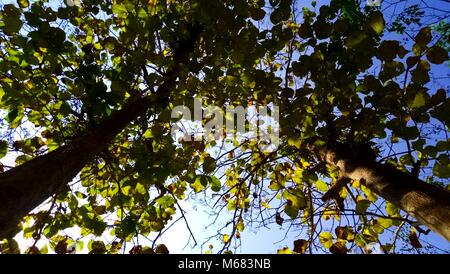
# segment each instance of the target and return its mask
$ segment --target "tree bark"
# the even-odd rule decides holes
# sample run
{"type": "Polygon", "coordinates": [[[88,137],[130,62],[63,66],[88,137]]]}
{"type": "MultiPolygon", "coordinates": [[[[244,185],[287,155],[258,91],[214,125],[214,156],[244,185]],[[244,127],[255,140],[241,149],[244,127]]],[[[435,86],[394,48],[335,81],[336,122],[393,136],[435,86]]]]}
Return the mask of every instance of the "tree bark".
{"type": "Polygon", "coordinates": [[[373,159],[368,159],[361,155],[356,154],[350,145],[340,144],[335,145],[321,146],[310,145],[309,149],[313,150],[315,154],[319,159],[339,168],[342,176],[359,181],[364,185],[385,199],[415,218],[419,222],[450,241],[450,192],[425,182],[415,177],[410,174],[399,170],[391,165],[378,163],[373,159]]]}

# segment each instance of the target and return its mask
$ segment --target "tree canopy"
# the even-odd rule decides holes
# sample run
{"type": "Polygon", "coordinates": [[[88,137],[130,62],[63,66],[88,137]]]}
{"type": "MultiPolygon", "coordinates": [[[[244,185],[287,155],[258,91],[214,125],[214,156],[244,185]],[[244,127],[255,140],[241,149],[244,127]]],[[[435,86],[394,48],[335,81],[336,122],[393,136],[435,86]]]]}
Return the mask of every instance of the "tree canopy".
{"type": "MultiPolygon", "coordinates": [[[[213,216],[229,219],[206,243],[211,245],[207,252],[230,253],[242,241],[241,234],[250,227],[260,229],[270,226],[299,231],[299,238],[277,253],[369,253],[374,243],[383,252],[443,252],[437,247],[427,246],[420,238],[435,232],[445,241],[450,241],[450,161],[448,77],[449,26],[447,12],[432,6],[442,13],[425,22],[422,4],[412,4],[394,16],[385,16],[389,9],[352,0],[310,1],[280,0],[125,0],[37,1],[20,0],[1,6],[0,14],[0,202],[0,253],[70,253],[86,249],[91,253],[169,253],[160,237],[177,220],[190,225],[182,204],[200,198],[213,216]],[[272,150],[261,149],[267,140],[251,138],[187,139],[175,137],[172,128],[181,121],[171,111],[179,105],[194,109],[194,98],[201,98],[202,106],[266,106],[279,108],[279,144],[272,150]],[[31,246],[21,246],[14,238],[19,232],[22,238],[33,240],[31,246]]],[[[203,117],[203,125],[213,118],[203,117]]],[[[193,244],[201,244],[192,234],[193,244]]],[[[268,132],[275,125],[268,121],[268,132]]]]}

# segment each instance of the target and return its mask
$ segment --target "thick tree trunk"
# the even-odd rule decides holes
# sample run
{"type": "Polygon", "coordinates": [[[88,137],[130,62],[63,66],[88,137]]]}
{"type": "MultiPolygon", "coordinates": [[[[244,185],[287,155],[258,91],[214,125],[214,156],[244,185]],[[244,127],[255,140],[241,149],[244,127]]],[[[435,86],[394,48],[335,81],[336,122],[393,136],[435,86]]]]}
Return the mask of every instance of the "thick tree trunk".
{"type": "Polygon", "coordinates": [[[326,162],[339,168],[342,176],[359,181],[371,190],[417,219],[422,224],[439,234],[450,242],[450,192],[427,183],[407,173],[401,171],[390,165],[377,163],[373,160],[367,159],[364,156],[355,154],[351,146],[340,144],[323,147],[309,146],[321,160],[326,162]]]}
{"type": "Polygon", "coordinates": [[[121,110],[117,111],[102,122],[99,126],[84,134],[76,138],[71,142],[45,155],[37,157],[19,166],[0,174],[0,239],[12,236],[16,231],[17,225],[21,218],[52,195],[56,193],[76,176],[89,160],[106,148],[116,135],[122,131],[129,123],[145,113],[150,103],[148,97],[134,97],[125,104],[121,110]]]}

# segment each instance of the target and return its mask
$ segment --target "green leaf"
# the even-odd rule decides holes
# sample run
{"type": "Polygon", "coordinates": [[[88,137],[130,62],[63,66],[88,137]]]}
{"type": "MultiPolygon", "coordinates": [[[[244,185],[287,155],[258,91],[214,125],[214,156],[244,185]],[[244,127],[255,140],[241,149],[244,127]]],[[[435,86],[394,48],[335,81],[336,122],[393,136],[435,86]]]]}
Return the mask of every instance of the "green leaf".
{"type": "Polygon", "coordinates": [[[202,164],[203,170],[204,172],[209,174],[210,173],[214,172],[214,171],[216,168],[216,160],[213,158],[209,156],[203,160],[203,166],[202,164]]]}
{"type": "Polygon", "coordinates": [[[386,41],[382,41],[378,49],[378,53],[377,54],[380,59],[384,61],[391,61],[395,58],[399,51],[400,46],[398,41],[390,40],[384,40],[386,41]]]}
{"type": "Polygon", "coordinates": [[[432,46],[427,53],[427,59],[432,63],[437,64],[441,64],[445,61],[448,60],[448,54],[445,50],[438,46],[432,46]]]}
{"type": "Polygon", "coordinates": [[[17,108],[14,108],[10,110],[5,118],[5,119],[10,125],[18,116],[19,112],[17,108]]]}
{"type": "Polygon", "coordinates": [[[448,97],[443,103],[436,107],[431,111],[430,112],[431,116],[439,120],[444,122],[449,123],[450,119],[450,115],[447,114],[450,113],[450,100],[448,97]]]}
{"type": "Polygon", "coordinates": [[[221,190],[222,184],[220,180],[216,177],[214,176],[209,177],[211,178],[211,190],[215,192],[217,192],[221,190]]]}
{"type": "Polygon", "coordinates": [[[117,230],[117,236],[123,239],[131,235],[134,235],[136,232],[137,224],[136,220],[132,217],[130,216],[128,216],[124,218],[120,224],[120,225],[117,230]]]}
{"type": "Polygon", "coordinates": [[[0,142],[0,159],[4,157],[4,155],[5,157],[8,151],[8,143],[6,141],[2,140],[0,142]]]}
{"type": "Polygon", "coordinates": [[[143,136],[144,138],[149,139],[153,137],[152,129],[148,129],[144,132],[143,136]]]}
{"type": "Polygon", "coordinates": [[[364,248],[367,244],[367,242],[363,235],[359,234],[357,234],[355,240],[355,244],[359,247],[364,248]]]}
{"type": "Polygon", "coordinates": [[[436,143],[436,149],[439,151],[445,151],[450,150],[450,140],[446,140],[448,141],[440,141],[436,143]]]}
{"type": "Polygon", "coordinates": [[[165,207],[169,207],[175,204],[175,199],[170,195],[164,195],[156,200],[156,203],[160,205],[160,206],[164,208],[165,207]]]}
{"type": "Polygon", "coordinates": [[[225,82],[226,82],[228,86],[234,86],[237,82],[238,78],[234,76],[230,75],[226,75],[228,76],[225,76],[225,82]]]}
{"type": "Polygon", "coordinates": [[[418,44],[424,45],[428,44],[431,40],[432,39],[431,28],[429,27],[424,27],[426,28],[422,28],[416,36],[415,38],[415,42],[418,44]]]}
{"type": "Polygon", "coordinates": [[[356,213],[361,215],[366,213],[367,210],[371,203],[371,201],[367,200],[361,200],[357,202],[356,209],[356,213]]]}
{"type": "Polygon", "coordinates": [[[270,3],[272,7],[276,7],[277,6],[280,4],[281,0],[269,0],[269,4],[270,3]]]}
{"type": "Polygon", "coordinates": [[[379,35],[383,32],[385,24],[385,23],[382,12],[377,11],[372,14],[371,15],[368,21],[369,24],[372,29],[379,35]]]}
{"type": "Polygon", "coordinates": [[[366,198],[368,200],[371,202],[376,202],[378,198],[378,197],[375,193],[365,186],[363,185],[361,185],[361,190],[363,191],[366,198]]]}
{"type": "Polygon", "coordinates": [[[264,19],[266,12],[262,9],[252,9],[251,12],[251,16],[253,20],[258,21],[264,19]]]}
{"type": "Polygon", "coordinates": [[[297,188],[289,188],[283,192],[282,196],[287,200],[287,204],[298,209],[303,209],[307,207],[307,201],[305,196],[301,189],[297,188]]]}
{"type": "Polygon", "coordinates": [[[391,244],[384,244],[386,245],[382,245],[381,248],[385,254],[388,254],[391,250],[393,247],[393,245],[391,244]]]}
{"type": "Polygon", "coordinates": [[[67,116],[71,113],[71,109],[70,105],[66,102],[64,102],[61,106],[60,111],[63,116],[67,116]]]}
{"type": "Polygon", "coordinates": [[[390,228],[393,224],[393,223],[392,219],[388,218],[383,218],[381,217],[377,219],[377,224],[381,226],[382,227],[384,228],[382,229],[390,228]]]}
{"type": "Polygon", "coordinates": [[[195,182],[190,184],[190,185],[196,193],[197,193],[203,190],[207,187],[209,179],[208,178],[210,177],[203,175],[197,175],[194,181],[195,182]]]}
{"type": "Polygon", "coordinates": [[[291,146],[298,148],[300,148],[301,144],[301,140],[300,138],[290,137],[288,140],[288,144],[291,146]]]}
{"type": "Polygon", "coordinates": [[[421,85],[428,83],[430,81],[429,72],[430,69],[429,64],[428,62],[421,60],[416,67],[411,73],[412,77],[412,81],[416,84],[421,85]]]}
{"type": "Polygon", "coordinates": [[[351,48],[356,48],[363,40],[367,38],[367,34],[361,31],[354,31],[351,36],[348,37],[345,41],[345,45],[351,48]]]}
{"type": "Polygon", "coordinates": [[[431,105],[436,106],[445,101],[446,97],[446,93],[444,89],[439,89],[435,94],[434,93],[430,99],[430,101],[431,105]]]}
{"type": "Polygon", "coordinates": [[[415,97],[412,104],[411,103],[411,108],[419,108],[426,105],[426,99],[424,93],[420,92],[415,96],[415,97]]]}
{"type": "Polygon", "coordinates": [[[100,220],[95,220],[92,225],[92,230],[93,234],[97,236],[101,236],[102,234],[105,230],[107,228],[107,224],[104,222],[100,220]]]}
{"type": "Polygon", "coordinates": [[[106,49],[111,52],[115,49],[117,42],[117,40],[113,37],[109,36],[111,37],[107,37],[103,42],[105,49],[106,49]]]}
{"type": "Polygon", "coordinates": [[[129,196],[131,194],[132,188],[130,185],[126,185],[128,186],[125,186],[121,188],[122,192],[125,196],[129,196]]]}
{"type": "Polygon", "coordinates": [[[99,241],[95,241],[91,240],[88,244],[88,249],[90,254],[103,254],[107,252],[106,247],[104,243],[105,242],[99,241]]]}
{"type": "Polygon", "coordinates": [[[2,11],[4,25],[3,28],[4,33],[8,35],[13,35],[19,32],[23,24],[22,20],[20,18],[21,13],[19,9],[17,9],[14,5],[10,4],[8,4],[3,7],[3,13],[2,11]]]}
{"type": "Polygon", "coordinates": [[[440,156],[439,156],[433,167],[433,174],[438,177],[441,178],[450,178],[450,161],[449,157],[443,154],[440,156]]]}
{"type": "Polygon", "coordinates": [[[169,254],[169,251],[167,247],[163,244],[159,244],[156,248],[156,253],[159,254],[169,254]]]}
{"type": "Polygon", "coordinates": [[[81,241],[76,241],[76,252],[81,252],[83,250],[84,246],[84,242],[80,240],[81,241]]]}
{"type": "Polygon", "coordinates": [[[123,17],[127,15],[128,13],[127,8],[122,4],[114,4],[113,3],[112,8],[113,13],[117,14],[119,17],[123,17]]]}
{"type": "Polygon", "coordinates": [[[274,191],[275,191],[285,188],[284,181],[278,182],[280,181],[274,180],[272,180],[269,185],[268,188],[274,191]]]}
{"type": "Polygon", "coordinates": [[[399,217],[400,215],[398,208],[396,206],[389,202],[386,202],[386,207],[385,205],[386,211],[386,212],[389,216],[394,217],[399,217]]]}
{"type": "Polygon", "coordinates": [[[289,205],[285,205],[284,210],[287,215],[292,219],[296,219],[298,217],[299,213],[299,208],[289,205]]]}

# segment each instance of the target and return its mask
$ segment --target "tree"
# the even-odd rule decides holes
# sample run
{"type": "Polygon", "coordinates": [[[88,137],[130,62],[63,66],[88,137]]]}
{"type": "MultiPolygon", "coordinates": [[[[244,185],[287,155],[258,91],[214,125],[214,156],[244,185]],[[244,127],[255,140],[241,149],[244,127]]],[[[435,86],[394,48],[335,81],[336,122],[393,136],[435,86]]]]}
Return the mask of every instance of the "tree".
{"type": "Polygon", "coordinates": [[[450,195],[448,191],[449,163],[448,115],[450,104],[445,89],[430,84],[430,72],[448,59],[448,52],[441,47],[432,28],[423,27],[409,44],[389,39],[382,12],[375,7],[358,8],[355,1],[333,0],[329,5],[302,7],[294,1],[224,1],[120,0],[108,1],[86,0],[80,4],[39,1],[31,4],[27,1],[4,5],[1,11],[0,62],[0,104],[7,127],[0,148],[0,156],[17,155],[14,167],[3,166],[0,175],[0,238],[5,238],[0,252],[18,252],[18,247],[12,237],[21,231],[36,242],[25,251],[31,253],[45,252],[35,246],[41,239],[50,242],[56,253],[69,253],[71,245],[80,243],[62,232],[67,228],[80,227],[82,236],[100,236],[106,231],[115,236],[109,244],[95,239],[88,244],[91,253],[116,253],[135,237],[157,234],[151,247],[134,246],[130,252],[169,252],[156,241],[178,211],[186,221],[180,202],[189,194],[203,192],[218,215],[224,207],[232,212],[232,220],[215,235],[224,243],[219,252],[227,252],[247,225],[255,222],[297,225],[308,229],[305,237],[294,241],[294,253],[314,252],[323,248],[332,253],[344,253],[377,242],[384,252],[396,252],[396,241],[403,228],[408,227],[407,238],[414,249],[422,248],[417,234],[427,233],[420,223],[450,241],[450,195]],[[205,107],[212,104],[222,106],[277,105],[280,110],[280,145],[271,152],[261,150],[261,140],[235,140],[231,143],[174,140],[170,129],[178,120],[170,115],[175,106],[192,106],[194,96],[202,98],[205,107]],[[391,240],[381,244],[380,235],[396,226],[391,240]],[[46,201],[48,205],[40,210],[32,210],[46,201]],[[357,218],[342,220],[346,215],[357,218]]]}

